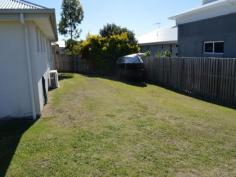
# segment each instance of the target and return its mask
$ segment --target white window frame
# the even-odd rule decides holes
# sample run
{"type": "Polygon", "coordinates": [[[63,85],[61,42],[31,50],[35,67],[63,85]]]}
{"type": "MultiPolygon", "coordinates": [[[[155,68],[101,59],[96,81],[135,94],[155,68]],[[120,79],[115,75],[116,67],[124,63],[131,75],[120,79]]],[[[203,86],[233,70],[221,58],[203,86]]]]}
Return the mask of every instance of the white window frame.
{"type": "Polygon", "coordinates": [[[40,51],[42,54],[43,50],[43,36],[40,30],[40,51]]]}
{"type": "Polygon", "coordinates": [[[43,34],[41,34],[42,38],[42,52],[45,52],[46,48],[46,47],[45,44],[46,46],[45,42],[45,38],[43,34]]]}
{"type": "Polygon", "coordinates": [[[203,47],[204,53],[205,54],[217,54],[215,55],[220,54],[224,54],[224,52],[222,53],[215,52],[215,43],[226,43],[223,41],[205,41],[204,44],[204,49],[203,47]],[[206,52],[205,49],[205,45],[208,44],[210,44],[208,43],[213,44],[213,52],[206,52]]]}
{"type": "Polygon", "coordinates": [[[39,54],[40,50],[40,30],[39,32],[38,28],[36,28],[36,33],[37,47],[37,51],[39,54]]]}

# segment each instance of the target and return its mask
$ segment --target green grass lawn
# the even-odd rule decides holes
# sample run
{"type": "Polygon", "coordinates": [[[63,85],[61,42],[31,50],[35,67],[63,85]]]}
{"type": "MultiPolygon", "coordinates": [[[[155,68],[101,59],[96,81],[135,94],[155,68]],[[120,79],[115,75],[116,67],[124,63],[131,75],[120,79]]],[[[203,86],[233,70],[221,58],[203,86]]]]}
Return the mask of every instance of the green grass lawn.
{"type": "Polygon", "coordinates": [[[18,136],[13,125],[14,133],[7,133],[7,138],[3,136],[6,130],[1,132],[0,145],[5,145],[0,152],[0,165],[4,163],[4,157],[12,160],[5,176],[20,177],[53,176],[70,177],[99,176],[103,177],[120,176],[127,176],[136,177],[141,176],[166,177],[236,177],[236,114],[235,110],[212,104],[186,96],[152,85],[141,87],[101,78],[94,78],[73,74],[64,75],[59,89],[50,92],[50,103],[46,108],[42,118],[26,129],[24,133],[20,131],[23,136],[18,136]],[[9,152],[7,147],[11,147],[12,139],[15,139],[15,148],[9,152]],[[8,157],[11,153],[12,159],[8,157]]]}

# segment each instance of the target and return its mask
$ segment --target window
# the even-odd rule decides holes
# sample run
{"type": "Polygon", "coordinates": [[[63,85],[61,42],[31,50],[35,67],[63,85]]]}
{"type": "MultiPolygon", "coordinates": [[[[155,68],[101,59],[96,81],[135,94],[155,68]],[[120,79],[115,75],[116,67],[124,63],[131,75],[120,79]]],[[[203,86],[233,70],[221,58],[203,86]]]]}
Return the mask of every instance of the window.
{"type": "Polygon", "coordinates": [[[172,54],[172,45],[170,43],[170,51],[172,54]]]}
{"type": "Polygon", "coordinates": [[[224,42],[215,42],[214,48],[214,52],[217,53],[224,53],[224,42]]]}
{"type": "Polygon", "coordinates": [[[41,31],[40,34],[40,52],[43,52],[43,37],[41,31]]]}
{"type": "Polygon", "coordinates": [[[211,41],[207,42],[204,42],[204,53],[207,54],[224,54],[224,41],[211,41]]]}
{"type": "Polygon", "coordinates": [[[210,43],[205,43],[205,48],[204,52],[207,53],[213,53],[214,52],[213,47],[214,49],[214,44],[209,42],[210,43]]]}
{"type": "Polygon", "coordinates": [[[37,43],[37,51],[40,52],[40,35],[38,29],[36,29],[36,33],[37,43]]]}
{"type": "Polygon", "coordinates": [[[43,35],[42,36],[42,52],[45,52],[45,47],[46,49],[45,44],[45,39],[43,35]]]}

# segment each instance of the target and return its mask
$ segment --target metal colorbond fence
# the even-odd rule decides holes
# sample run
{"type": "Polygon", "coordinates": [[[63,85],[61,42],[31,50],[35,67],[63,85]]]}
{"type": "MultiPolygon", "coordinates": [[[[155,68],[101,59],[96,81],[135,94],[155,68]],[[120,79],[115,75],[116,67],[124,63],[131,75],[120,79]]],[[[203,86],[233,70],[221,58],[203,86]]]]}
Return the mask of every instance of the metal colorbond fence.
{"type": "Polygon", "coordinates": [[[160,85],[171,87],[179,91],[187,93],[195,96],[199,96],[207,100],[211,100],[220,103],[230,105],[236,108],[236,59],[203,58],[147,58],[145,61],[146,70],[147,74],[147,80],[153,83],[162,84],[160,85]]]}

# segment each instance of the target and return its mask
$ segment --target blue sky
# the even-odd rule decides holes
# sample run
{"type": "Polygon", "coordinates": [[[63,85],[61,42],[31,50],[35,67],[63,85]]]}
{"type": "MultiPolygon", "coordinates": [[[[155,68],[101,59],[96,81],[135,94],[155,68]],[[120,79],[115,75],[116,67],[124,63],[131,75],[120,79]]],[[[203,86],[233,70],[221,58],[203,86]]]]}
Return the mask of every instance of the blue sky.
{"type": "MultiPolygon", "coordinates": [[[[175,25],[173,21],[168,20],[168,17],[172,16],[181,12],[195,7],[201,4],[202,0],[81,0],[81,4],[83,5],[85,16],[84,20],[81,25],[82,33],[81,38],[84,39],[88,33],[97,34],[99,30],[103,26],[108,23],[114,23],[128,28],[134,31],[137,37],[153,30],[159,26],[154,24],[161,23],[162,28],[163,27],[171,25],[175,25]]],[[[57,20],[59,23],[61,8],[61,4],[62,0],[27,0],[51,8],[56,8],[57,16],[57,20]]],[[[59,38],[62,39],[62,37],[59,38]]]]}

